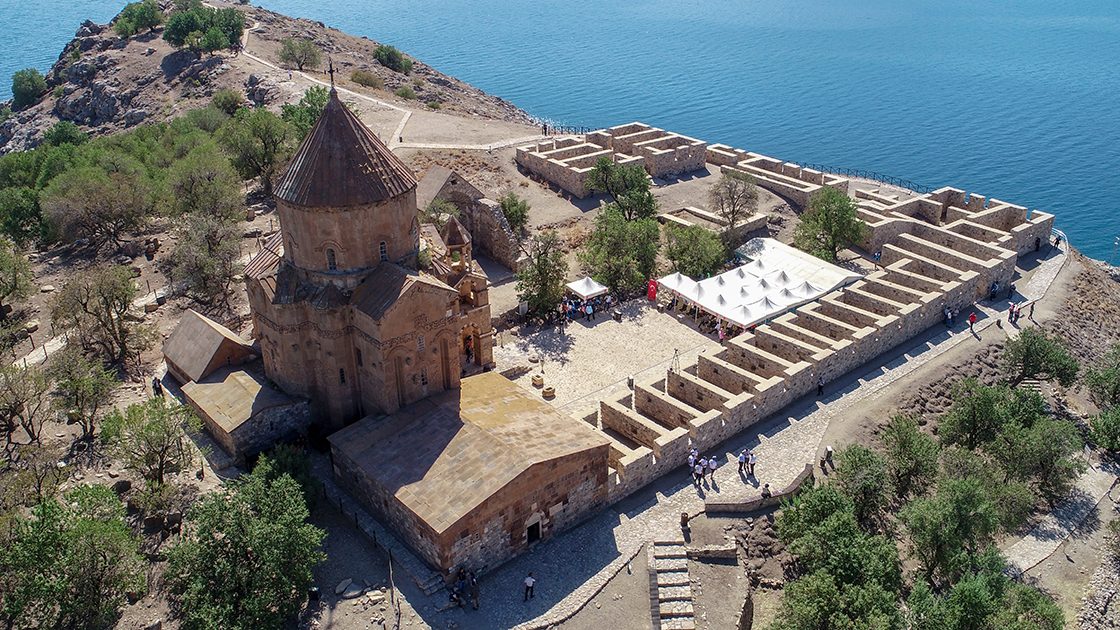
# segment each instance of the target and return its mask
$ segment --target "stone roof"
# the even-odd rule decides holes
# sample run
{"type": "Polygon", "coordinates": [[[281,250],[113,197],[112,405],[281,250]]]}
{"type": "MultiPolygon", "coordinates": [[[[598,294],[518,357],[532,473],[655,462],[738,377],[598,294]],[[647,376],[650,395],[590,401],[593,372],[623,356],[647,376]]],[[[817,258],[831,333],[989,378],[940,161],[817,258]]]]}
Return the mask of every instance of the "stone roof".
{"type": "Polygon", "coordinates": [[[456,246],[469,245],[471,242],[471,236],[469,231],[460,223],[456,217],[452,216],[445,225],[440,233],[442,240],[446,246],[456,246]]]}
{"type": "Polygon", "coordinates": [[[245,266],[244,271],[245,276],[257,279],[261,278],[276,271],[284,255],[283,236],[281,232],[277,231],[266,240],[260,252],[253,256],[249,263],[245,266]]]}
{"type": "Polygon", "coordinates": [[[305,207],[343,207],[378,202],[405,194],[417,185],[415,175],[354,113],[339,100],[336,92],[332,89],[328,102],[315,125],[296,151],[274,191],[277,198],[305,207]]]}
{"type": "Polygon", "coordinates": [[[432,200],[436,198],[447,182],[451,178],[454,173],[449,169],[440,165],[432,165],[427,170],[422,177],[417,188],[417,202],[418,208],[425,208],[432,200]]]}
{"type": "Polygon", "coordinates": [[[350,304],[373,319],[378,320],[404,295],[415,285],[420,282],[452,294],[456,293],[453,289],[437,279],[421,272],[411,271],[387,261],[382,261],[362,282],[354,291],[350,299],[350,304]]]}
{"type": "Polygon", "coordinates": [[[181,388],[184,395],[227,433],[231,433],[265,409],[297,403],[300,399],[289,396],[267,385],[264,377],[241,368],[223,367],[199,381],[186,384],[181,388]]]}
{"type": "Polygon", "coordinates": [[[203,316],[192,310],[188,310],[165,343],[163,349],[163,353],[167,361],[171,362],[193,381],[197,381],[207,375],[212,361],[222,345],[227,343],[234,344],[243,349],[246,355],[251,352],[238,336],[225,327],[203,316]]]}
{"type": "Polygon", "coordinates": [[[414,404],[386,418],[368,417],[330,436],[331,443],[439,533],[445,531],[532,466],[608,444],[607,439],[579,421],[561,414],[526,390],[497,373],[489,372],[463,379],[461,389],[447,391],[414,404]]]}

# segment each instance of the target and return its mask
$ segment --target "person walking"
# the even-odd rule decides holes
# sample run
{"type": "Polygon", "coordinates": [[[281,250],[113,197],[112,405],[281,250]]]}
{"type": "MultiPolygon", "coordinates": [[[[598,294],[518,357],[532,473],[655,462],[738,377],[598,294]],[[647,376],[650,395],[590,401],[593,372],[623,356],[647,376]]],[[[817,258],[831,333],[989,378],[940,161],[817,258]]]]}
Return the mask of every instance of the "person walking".
{"type": "Polygon", "coordinates": [[[472,603],[473,610],[478,610],[480,605],[480,589],[477,580],[472,571],[470,579],[470,588],[469,592],[472,603]]]}
{"type": "Polygon", "coordinates": [[[757,459],[756,455],[754,454],[752,449],[749,453],[748,464],[749,474],[754,477],[755,471],[755,466],[757,459]]]}
{"type": "Polygon", "coordinates": [[[1032,322],[1034,318],[1034,313],[1035,303],[1031,301],[1030,308],[1028,317],[1032,322]]]}
{"type": "Polygon", "coordinates": [[[531,572],[530,572],[524,581],[525,588],[525,592],[524,601],[534,597],[534,586],[536,581],[531,572]]]}
{"type": "Polygon", "coordinates": [[[703,469],[698,461],[693,467],[693,472],[694,482],[698,485],[700,484],[703,476],[703,469]]]}
{"type": "Polygon", "coordinates": [[[974,331],[974,325],[977,320],[977,317],[975,313],[971,313],[968,319],[970,329],[970,333],[974,331]]]}
{"type": "Polygon", "coordinates": [[[817,387],[817,396],[823,395],[825,382],[823,376],[818,378],[817,387]]]}
{"type": "Polygon", "coordinates": [[[703,481],[707,471],[708,467],[708,462],[706,458],[702,458],[698,461],[698,465],[700,473],[700,481],[703,481]]]}
{"type": "Polygon", "coordinates": [[[709,459],[709,466],[710,478],[713,484],[714,482],[714,475],[716,471],[717,467],[717,461],[714,456],[709,459]]]}
{"type": "Polygon", "coordinates": [[[747,450],[743,449],[738,457],[738,471],[740,474],[744,473],[745,468],[747,460],[747,450]]]}

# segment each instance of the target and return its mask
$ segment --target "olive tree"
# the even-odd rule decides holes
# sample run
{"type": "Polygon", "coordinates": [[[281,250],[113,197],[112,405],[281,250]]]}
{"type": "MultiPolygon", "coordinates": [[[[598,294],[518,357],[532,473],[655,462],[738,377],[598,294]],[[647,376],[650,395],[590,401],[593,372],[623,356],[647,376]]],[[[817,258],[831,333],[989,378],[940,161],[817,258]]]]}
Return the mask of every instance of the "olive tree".
{"type": "Polygon", "coordinates": [[[1003,367],[1012,385],[1017,385],[1024,380],[1039,377],[1058,382],[1062,387],[1069,387],[1075,383],[1081,366],[1069,351],[1067,346],[1059,337],[1047,335],[1040,327],[1028,327],[1023,329],[1017,337],[1008,339],[1005,345],[1003,367]]]}
{"type": "Polygon", "coordinates": [[[190,466],[194,460],[193,446],[185,431],[196,431],[201,427],[200,422],[190,408],[174,403],[168,403],[164,397],[157,396],[145,402],[130,405],[123,411],[115,409],[103,418],[102,438],[120,458],[126,467],[137,472],[152,486],[159,487],[164,486],[167,474],[178,472],[190,466]]]}
{"type": "Polygon", "coordinates": [[[729,170],[722,175],[709,191],[709,206],[725,223],[722,235],[727,254],[734,250],[739,232],[737,225],[755,211],[758,207],[759,195],[754,178],[748,173],[736,170],[729,170]]]}
{"type": "Polygon", "coordinates": [[[800,221],[796,228],[794,243],[800,249],[829,262],[835,262],[840,251],[852,244],[861,241],[867,233],[867,225],[858,217],[856,205],[844,191],[829,187],[824,187],[811,199],[809,210],[801,216],[800,221]]]}
{"type": "Polygon", "coordinates": [[[527,260],[518,270],[516,288],[518,301],[527,302],[531,312],[544,316],[554,311],[563,296],[564,282],[569,268],[561,244],[560,237],[556,231],[545,231],[528,240],[527,260]]]}
{"type": "Polygon", "coordinates": [[[281,41],[281,48],[278,54],[279,60],[284,67],[293,67],[302,72],[305,68],[312,69],[321,66],[321,54],[319,49],[312,40],[302,38],[297,40],[286,38],[281,41]]]}
{"type": "Polygon", "coordinates": [[[268,197],[272,192],[273,179],[278,169],[285,163],[293,149],[292,145],[295,134],[293,127],[278,116],[263,108],[250,111],[243,109],[220,129],[217,135],[223,147],[230,155],[233,166],[244,179],[259,177],[264,194],[268,197]]]}
{"type": "MultiPolygon", "coordinates": [[[[34,276],[28,259],[16,248],[15,244],[6,238],[0,237],[0,306],[6,299],[23,299],[29,296],[35,288],[32,282],[34,276]]],[[[0,308],[0,320],[6,318],[7,314],[6,309],[0,308]]]]}
{"type": "Polygon", "coordinates": [[[140,351],[148,348],[154,339],[152,331],[129,318],[128,313],[138,291],[127,267],[115,265],[101,265],[79,273],[54,294],[50,304],[52,323],[56,328],[70,331],[71,341],[77,341],[85,351],[94,352],[107,361],[129,361],[140,351]]]}

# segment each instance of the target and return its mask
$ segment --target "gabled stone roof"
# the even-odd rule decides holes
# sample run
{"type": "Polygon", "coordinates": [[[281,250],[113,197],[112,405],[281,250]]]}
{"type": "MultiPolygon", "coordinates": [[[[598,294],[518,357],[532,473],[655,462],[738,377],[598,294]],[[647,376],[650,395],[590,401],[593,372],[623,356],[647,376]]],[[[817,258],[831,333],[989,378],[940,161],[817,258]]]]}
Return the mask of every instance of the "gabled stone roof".
{"type": "Polygon", "coordinates": [[[276,197],[294,204],[307,207],[344,207],[377,202],[402,195],[417,185],[415,175],[360,119],[339,100],[336,92],[332,89],[328,102],[315,125],[297,150],[275,190],[276,197]]]}
{"type": "Polygon", "coordinates": [[[382,261],[362,282],[354,291],[350,299],[350,304],[374,320],[378,320],[413,286],[418,283],[427,285],[453,295],[457,292],[437,279],[423,273],[407,270],[389,261],[382,261]]]}
{"type": "Polygon", "coordinates": [[[174,364],[185,375],[193,381],[199,380],[218,367],[213,361],[223,344],[230,344],[237,347],[233,353],[245,356],[251,353],[246,344],[231,330],[189,309],[183,316],[178,325],[164,344],[163,353],[167,361],[174,364]]]}

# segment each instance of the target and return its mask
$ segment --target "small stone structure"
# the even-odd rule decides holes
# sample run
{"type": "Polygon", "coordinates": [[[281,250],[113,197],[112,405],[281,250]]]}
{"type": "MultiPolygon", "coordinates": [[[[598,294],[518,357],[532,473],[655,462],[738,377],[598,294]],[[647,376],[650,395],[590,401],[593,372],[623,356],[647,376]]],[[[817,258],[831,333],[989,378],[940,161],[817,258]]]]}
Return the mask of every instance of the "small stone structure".
{"type": "Polygon", "coordinates": [[[490,372],[463,379],[460,391],[436,395],[387,417],[365,419],[330,436],[335,476],[339,483],[376,515],[393,526],[397,533],[432,566],[450,576],[455,567],[466,566],[479,573],[575,524],[606,504],[608,440],[585,424],[574,422],[499,374],[490,372]]]}
{"type": "Polygon", "coordinates": [[[609,150],[597,144],[582,141],[576,138],[556,138],[516,149],[516,163],[558,186],[577,198],[587,198],[592,194],[587,184],[591,171],[600,157],[610,158],[622,166],[634,164],[644,165],[644,158],[631,156],[609,150]]]}
{"type": "Polygon", "coordinates": [[[434,199],[443,199],[455,205],[460,212],[459,220],[471,235],[477,252],[514,271],[519,269],[519,260],[523,257],[518,246],[518,240],[505,217],[498,202],[487,198],[465,178],[443,166],[433,165],[426,171],[417,188],[417,208],[424,208],[434,199]]]}

